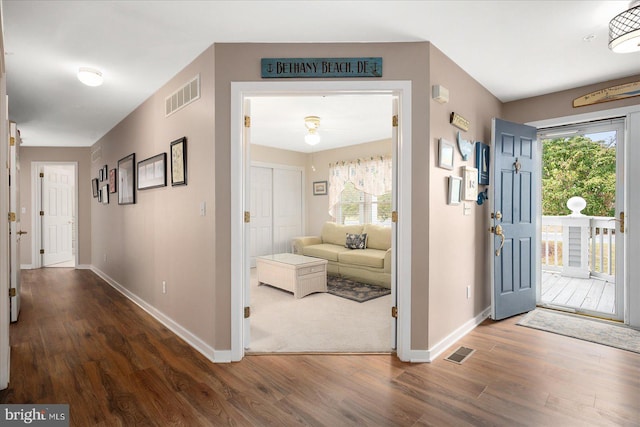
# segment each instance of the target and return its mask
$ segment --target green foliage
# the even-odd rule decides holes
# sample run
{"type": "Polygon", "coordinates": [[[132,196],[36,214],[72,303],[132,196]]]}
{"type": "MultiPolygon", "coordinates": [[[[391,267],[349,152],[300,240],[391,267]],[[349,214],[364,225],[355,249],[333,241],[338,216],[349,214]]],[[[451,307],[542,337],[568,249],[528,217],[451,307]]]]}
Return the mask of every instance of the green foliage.
{"type": "Polygon", "coordinates": [[[571,138],[562,138],[543,141],[543,161],[542,184],[543,215],[566,215],[570,213],[565,204],[570,197],[577,196],[583,197],[587,201],[587,206],[581,213],[591,216],[615,216],[616,164],[616,147],[606,147],[601,143],[582,136],[576,136],[571,138]]]}

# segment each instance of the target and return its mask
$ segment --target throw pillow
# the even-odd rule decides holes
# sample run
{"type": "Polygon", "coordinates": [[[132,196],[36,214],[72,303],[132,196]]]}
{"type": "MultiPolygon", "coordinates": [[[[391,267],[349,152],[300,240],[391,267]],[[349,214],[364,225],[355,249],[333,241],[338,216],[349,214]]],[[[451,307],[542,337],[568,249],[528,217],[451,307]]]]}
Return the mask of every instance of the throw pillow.
{"type": "Polygon", "coordinates": [[[352,249],[365,249],[366,245],[367,233],[359,234],[354,234],[346,233],[346,242],[345,247],[352,249]]]}

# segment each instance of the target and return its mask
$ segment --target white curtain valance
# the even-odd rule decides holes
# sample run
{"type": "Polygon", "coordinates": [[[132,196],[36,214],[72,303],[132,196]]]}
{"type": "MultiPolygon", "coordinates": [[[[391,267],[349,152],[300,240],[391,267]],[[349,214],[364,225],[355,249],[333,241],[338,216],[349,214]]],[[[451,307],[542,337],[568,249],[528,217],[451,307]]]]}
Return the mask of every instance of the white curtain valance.
{"type": "Polygon", "coordinates": [[[340,200],[340,196],[347,182],[351,182],[356,189],[375,196],[380,196],[392,190],[392,156],[371,156],[373,157],[361,158],[348,161],[341,161],[329,164],[329,214],[335,218],[335,209],[337,204],[340,200]]]}

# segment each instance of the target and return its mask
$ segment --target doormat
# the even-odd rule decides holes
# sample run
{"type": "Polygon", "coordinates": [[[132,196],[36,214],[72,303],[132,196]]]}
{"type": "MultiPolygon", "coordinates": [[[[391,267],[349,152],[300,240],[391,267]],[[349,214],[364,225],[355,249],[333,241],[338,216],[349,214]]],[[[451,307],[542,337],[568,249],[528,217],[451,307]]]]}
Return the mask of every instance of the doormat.
{"type": "Polygon", "coordinates": [[[570,314],[541,309],[535,309],[527,314],[517,323],[518,325],[541,330],[613,347],[633,352],[640,353],[640,331],[626,326],[607,321],[570,314]]]}
{"type": "Polygon", "coordinates": [[[333,295],[362,303],[391,293],[390,289],[380,286],[362,283],[338,276],[327,276],[327,292],[333,295]]]}

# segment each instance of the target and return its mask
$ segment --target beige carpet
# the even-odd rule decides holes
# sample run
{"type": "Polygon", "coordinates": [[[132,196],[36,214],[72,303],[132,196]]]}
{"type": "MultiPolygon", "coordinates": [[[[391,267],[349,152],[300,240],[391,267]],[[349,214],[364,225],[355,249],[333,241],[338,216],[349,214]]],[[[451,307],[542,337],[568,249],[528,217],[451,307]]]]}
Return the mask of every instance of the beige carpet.
{"type": "Polygon", "coordinates": [[[258,286],[254,268],[252,269],[251,292],[251,337],[248,352],[391,352],[391,296],[387,295],[376,299],[360,303],[326,293],[315,293],[296,300],[291,293],[265,285],[258,286]]]}

